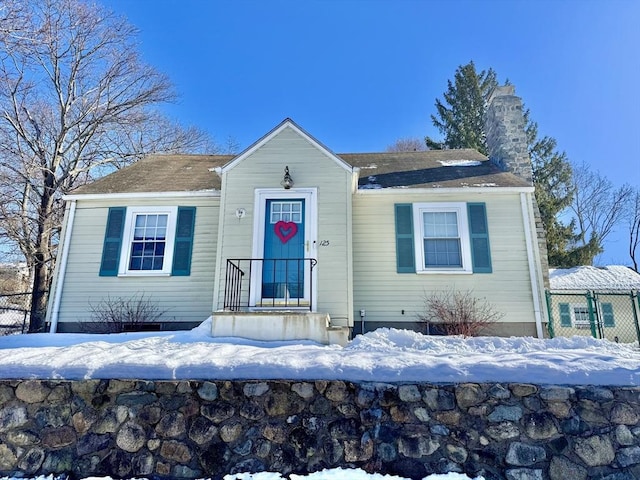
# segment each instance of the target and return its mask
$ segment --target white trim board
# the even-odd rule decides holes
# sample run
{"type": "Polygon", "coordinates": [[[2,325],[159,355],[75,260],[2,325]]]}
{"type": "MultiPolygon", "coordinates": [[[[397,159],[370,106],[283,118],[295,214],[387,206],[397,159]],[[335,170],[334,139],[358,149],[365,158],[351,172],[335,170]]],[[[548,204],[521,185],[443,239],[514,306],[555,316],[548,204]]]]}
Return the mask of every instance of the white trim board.
{"type": "Polygon", "coordinates": [[[133,192],[117,193],[95,194],[71,194],[62,196],[63,200],[99,200],[122,199],[136,199],[181,198],[206,197],[220,197],[222,193],[218,190],[205,190],[201,191],[175,192],[133,192]]]}

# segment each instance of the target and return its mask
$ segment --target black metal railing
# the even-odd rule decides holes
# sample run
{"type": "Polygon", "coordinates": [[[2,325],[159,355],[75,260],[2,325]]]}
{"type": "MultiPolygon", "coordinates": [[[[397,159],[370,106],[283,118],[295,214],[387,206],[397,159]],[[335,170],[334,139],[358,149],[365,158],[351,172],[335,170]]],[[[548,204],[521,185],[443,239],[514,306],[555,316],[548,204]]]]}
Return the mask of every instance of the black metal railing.
{"type": "Polygon", "coordinates": [[[312,258],[284,258],[268,259],[261,258],[257,259],[227,259],[224,294],[224,310],[237,311],[256,307],[269,308],[303,308],[311,310],[313,303],[313,289],[312,278],[313,268],[317,265],[317,260],[312,258]]]}

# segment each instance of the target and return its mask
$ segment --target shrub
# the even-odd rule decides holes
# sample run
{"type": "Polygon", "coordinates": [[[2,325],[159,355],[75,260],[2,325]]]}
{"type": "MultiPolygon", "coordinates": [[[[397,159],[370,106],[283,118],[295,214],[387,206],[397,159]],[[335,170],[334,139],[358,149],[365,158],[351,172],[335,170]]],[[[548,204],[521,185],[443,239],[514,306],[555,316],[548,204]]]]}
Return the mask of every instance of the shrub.
{"type": "Polygon", "coordinates": [[[484,333],[493,324],[502,318],[504,314],[499,312],[485,299],[480,299],[473,296],[471,291],[450,290],[443,292],[438,292],[425,296],[425,313],[418,315],[419,321],[423,323],[425,332],[429,334],[436,332],[447,335],[478,336],[484,333]]]}
{"type": "Polygon", "coordinates": [[[86,330],[95,333],[99,332],[104,333],[120,333],[126,331],[144,330],[145,326],[158,321],[167,310],[161,310],[158,305],[154,303],[142,294],[126,298],[121,297],[113,298],[109,297],[100,301],[96,306],[90,303],[91,321],[86,323],[86,330]]]}

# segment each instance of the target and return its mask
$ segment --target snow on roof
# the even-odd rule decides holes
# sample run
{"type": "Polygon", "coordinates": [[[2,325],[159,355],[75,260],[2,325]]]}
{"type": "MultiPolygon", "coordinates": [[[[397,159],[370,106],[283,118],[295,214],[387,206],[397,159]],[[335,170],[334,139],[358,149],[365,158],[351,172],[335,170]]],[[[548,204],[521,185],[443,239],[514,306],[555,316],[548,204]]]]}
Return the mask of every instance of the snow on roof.
{"type": "Polygon", "coordinates": [[[581,266],[568,269],[550,269],[549,274],[550,284],[551,290],[640,290],[640,274],[627,267],[620,265],[612,265],[603,267],[581,266]]]}
{"type": "Polygon", "coordinates": [[[446,161],[439,161],[440,164],[447,167],[460,167],[477,166],[483,164],[479,161],[475,160],[448,160],[446,161]]]}

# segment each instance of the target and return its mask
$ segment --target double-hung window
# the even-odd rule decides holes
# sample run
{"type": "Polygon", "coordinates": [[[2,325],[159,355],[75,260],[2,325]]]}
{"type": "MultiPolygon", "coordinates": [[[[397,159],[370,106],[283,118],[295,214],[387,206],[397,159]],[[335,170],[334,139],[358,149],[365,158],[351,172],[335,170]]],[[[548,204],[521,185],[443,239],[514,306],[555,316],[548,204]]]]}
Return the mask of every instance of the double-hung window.
{"type": "Polygon", "coordinates": [[[589,310],[586,305],[572,305],[574,326],[577,328],[590,328],[590,319],[589,310]]]}
{"type": "Polygon", "coordinates": [[[145,213],[135,214],[128,266],[128,270],[133,271],[162,271],[165,264],[165,255],[167,239],[167,225],[169,217],[169,213],[157,213],[151,214],[145,213]]]}
{"type": "Polygon", "coordinates": [[[615,327],[614,311],[612,303],[603,303],[597,302],[590,312],[590,307],[586,304],[579,304],[559,303],[558,307],[561,327],[572,327],[578,329],[583,329],[592,328],[591,316],[594,315],[593,328],[597,325],[605,327],[615,327]]]}
{"type": "Polygon", "coordinates": [[[465,203],[419,203],[413,205],[415,237],[416,265],[416,272],[453,272],[468,273],[472,271],[466,207],[465,203]]]}
{"type": "Polygon", "coordinates": [[[443,202],[427,203],[395,204],[395,213],[397,273],[492,273],[486,207],[484,203],[443,202]]]}
{"type": "Polygon", "coordinates": [[[183,207],[171,206],[163,207],[155,206],[137,207],[110,207],[108,215],[100,272],[100,276],[146,276],[161,275],[186,276],[190,275],[190,269],[195,221],[195,207],[183,207]]]}
{"type": "Polygon", "coordinates": [[[156,208],[144,207],[128,208],[123,238],[124,242],[124,248],[119,270],[120,274],[169,274],[171,270],[171,256],[173,249],[177,207],[156,208]]]}

